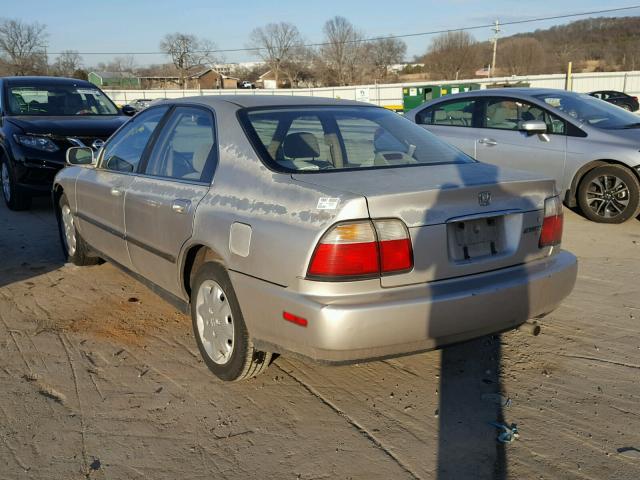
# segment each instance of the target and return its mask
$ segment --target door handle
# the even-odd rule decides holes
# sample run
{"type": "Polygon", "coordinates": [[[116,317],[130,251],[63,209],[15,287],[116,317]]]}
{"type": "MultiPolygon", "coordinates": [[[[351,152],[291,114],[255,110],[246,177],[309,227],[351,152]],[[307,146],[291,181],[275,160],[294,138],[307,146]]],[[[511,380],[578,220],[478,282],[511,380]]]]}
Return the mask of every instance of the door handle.
{"type": "Polygon", "coordinates": [[[489,146],[493,146],[497,145],[498,142],[496,140],[489,138],[481,138],[483,139],[479,139],[478,142],[479,144],[483,144],[489,146]]]}
{"type": "Polygon", "coordinates": [[[119,187],[112,187],[110,191],[111,195],[114,196],[120,196],[123,194],[123,190],[119,187]]]}
{"type": "Polygon", "coordinates": [[[174,212],[179,214],[183,214],[187,212],[191,204],[191,200],[181,199],[177,199],[172,202],[171,207],[174,212]]]}

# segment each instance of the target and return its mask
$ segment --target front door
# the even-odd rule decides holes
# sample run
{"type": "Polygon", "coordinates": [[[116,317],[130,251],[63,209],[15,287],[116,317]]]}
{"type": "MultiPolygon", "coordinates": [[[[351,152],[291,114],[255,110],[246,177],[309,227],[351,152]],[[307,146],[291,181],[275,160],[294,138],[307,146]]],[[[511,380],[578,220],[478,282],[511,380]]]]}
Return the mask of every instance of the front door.
{"type": "Polygon", "coordinates": [[[566,129],[567,123],[538,106],[519,99],[497,97],[486,99],[483,108],[484,114],[482,128],[476,129],[476,158],[480,161],[506,167],[535,172],[544,177],[554,179],[559,189],[563,185],[567,142],[566,129]],[[520,130],[521,121],[543,121],[547,126],[547,133],[542,135],[532,135],[520,130]]]}
{"type": "Polygon", "coordinates": [[[103,149],[97,167],[84,169],[79,175],[76,184],[77,214],[80,233],[87,242],[101,254],[126,267],[131,267],[130,259],[126,249],[124,215],[124,204],[127,191],[134,181],[137,170],[144,152],[155,129],[162,117],[167,112],[167,107],[158,107],[146,111],[132,119],[107,141],[103,149]]]}
{"type": "Polygon", "coordinates": [[[128,190],[125,205],[125,214],[127,243],[134,270],[161,287],[177,295],[181,293],[177,260],[182,247],[192,234],[194,215],[199,202],[208,192],[217,157],[213,113],[209,110],[201,107],[181,106],[174,109],[159,134],[145,164],[142,168],[142,175],[138,176],[128,190]]]}

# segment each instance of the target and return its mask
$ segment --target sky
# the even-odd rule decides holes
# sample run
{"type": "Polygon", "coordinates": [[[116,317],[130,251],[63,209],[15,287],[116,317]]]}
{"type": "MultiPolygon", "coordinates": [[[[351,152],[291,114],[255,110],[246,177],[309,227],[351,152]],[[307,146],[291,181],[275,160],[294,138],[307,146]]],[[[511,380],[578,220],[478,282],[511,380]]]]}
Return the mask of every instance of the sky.
{"type": "MultiPolygon", "coordinates": [[[[498,19],[502,22],[636,5],[640,5],[640,0],[565,0],[561,2],[545,0],[530,1],[516,0],[448,0],[444,1],[414,0],[391,1],[367,0],[170,0],[110,0],[106,1],[50,0],[0,0],[0,17],[40,23],[47,26],[49,52],[53,53],[65,50],[76,50],[82,53],[84,65],[88,67],[111,59],[114,55],[89,55],[84,52],[158,52],[160,39],[166,34],[175,32],[190,33],[214,41],[220,49],[245,48],[252,29],[273,22],[286,21],[296,25],[308,44],[322,41],[322,26],[326,20],[336,15],[345,16],[368,37],[431,31],[486,24],[498,19]]],[[[502,35],[546,28],[584,17],[505,26],[502,35]]],[[[407,60],[425,52],[432,36],[419,36],[404,39],[407,44],[407,60]]],[[[258,60],[251,53],[224,53],[223,61],[236,62],[258,60]]],[[[136,55],[136,61],[139,66],[168,61],[165,56],[157,55],[136,55]]],[[[478,40],[487,40],[493,33],[486,28],[470,32],[478,40]]],[[[629,11],[601,16],[640,15],[640,8],[629,11]]]]}

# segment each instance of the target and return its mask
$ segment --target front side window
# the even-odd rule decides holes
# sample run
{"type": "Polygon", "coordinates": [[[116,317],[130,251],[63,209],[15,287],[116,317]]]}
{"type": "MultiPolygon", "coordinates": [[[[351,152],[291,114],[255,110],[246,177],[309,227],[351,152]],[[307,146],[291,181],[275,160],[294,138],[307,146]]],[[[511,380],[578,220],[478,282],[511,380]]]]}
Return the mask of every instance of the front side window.
{"type": "Polygon", "coordinates": [[[579,94],[559,91],[551,93],[535,95],[535,97],[549,105],[552,110],[554,109],[572,117],[581,125],[586,125],[601,129],[623,129],[636,128],[640,127],[640,122],[638,116],[621,108],[586,94],[579,94]]]}
{"type": "Polygon", "coordinates": [[[266,109],[244,109],[239,115],[245,129],[264,162],[278,171],[328,171],[340,169],[354,169],[450,163],[466,163],[474,161],[412,122],[388,110],[375,107],[301,107],[266,109]]]}
{"type": "Polygon", "coordinates": [[[178,107],[167,121],[152,151],[144,172],[149,175],[177,179],[197,181],[204,181],[208,175],[206,167],[215,142],[213,118],[210,112],[199,108],[185,107],[178,107]]]}
{"type": "Polygon", "coordinates": [[[118,115],[118,110],[112,101],[97,88],[85,87],[80,87],[70,84],[71,85],[29,86],[22,85],[10,87],[7,92],[8,108],[8,114],[13,115],[52,116],[97,115],[118,115]]]}
{"type": "Polygon", "coordinates": [[[533,121],[539,121],[543,122],[547,125],[548,133],[559,134],[564,134],[566,129],[565,122],[538,106],[519,99],[511,99],[498,98],[494,99],[488,99],[485,106],[485,114],[484,127],[494,129],[511,130],[518,131],[522,122],[533,121]]]}
{"type": "Polygon", "coordinates": [[[472,99],[444,102],[428,108],[417,114],[416,119],[417,124],[434,125],[440,125],[466,127],[472,127],[474,112],[476,101],[472,99]]]}
{"type": "Polygon", "coordinates": [[[135,116],[107,142],[103,150],[102,159],[100,164],[101,168],[109,170],[129,173],[137,171],[139,163],[151,136],[168,109],[168,106],[160,106],[145,111],[135,116]]]}

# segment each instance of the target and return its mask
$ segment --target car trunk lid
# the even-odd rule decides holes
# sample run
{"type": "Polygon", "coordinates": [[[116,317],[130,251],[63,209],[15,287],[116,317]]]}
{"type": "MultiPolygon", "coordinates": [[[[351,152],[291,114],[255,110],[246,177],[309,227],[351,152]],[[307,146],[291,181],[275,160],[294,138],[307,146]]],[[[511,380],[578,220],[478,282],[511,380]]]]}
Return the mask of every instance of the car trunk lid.
{"type": "Polygon", "coordinates": [[[381,277],[382,286],[387,287],[432,281],[488,271],[522,263],[547,255],[550,250],[537,247],[543,218],[544,199],[554,195],[555,188],[552,180],[541,179],[534,174],[501,168],[480,163],[346,171],[316,174],[293,174],[295,180],[324,186],[365,196],[371,218],[401,218],[408,227],[413,247],[414,267],[411,272],[381,277]]]}

